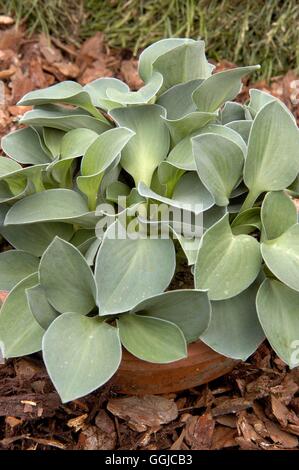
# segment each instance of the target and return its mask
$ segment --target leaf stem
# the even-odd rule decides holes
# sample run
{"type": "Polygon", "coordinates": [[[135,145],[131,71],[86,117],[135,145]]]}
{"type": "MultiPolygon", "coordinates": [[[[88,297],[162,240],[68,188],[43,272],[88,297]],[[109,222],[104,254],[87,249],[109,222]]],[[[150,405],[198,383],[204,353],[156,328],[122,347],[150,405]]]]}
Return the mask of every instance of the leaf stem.
{"type": "Polygon", "coordinates": [[[258,197],[260,193],[249,191],[245,200],[240,210],[240,213],[246,210],[247,209],[252,208],[254,203],[258,197]]]}

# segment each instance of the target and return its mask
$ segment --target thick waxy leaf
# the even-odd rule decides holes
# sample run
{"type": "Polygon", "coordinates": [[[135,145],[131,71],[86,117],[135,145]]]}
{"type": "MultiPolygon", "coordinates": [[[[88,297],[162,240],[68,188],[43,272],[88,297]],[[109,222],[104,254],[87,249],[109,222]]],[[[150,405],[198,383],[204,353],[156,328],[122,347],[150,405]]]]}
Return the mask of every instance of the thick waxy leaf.
{"type": "Polygon", "coordinates": [[[114,128],[100,135],[88,148],[82,160],[81,169],[82,176],[77,177],[77,182],[79,189],[87,195],[90,209],[93,210],[96,208],[97,196],[99,190],[99,186],[103,177],[104,173],[124,148],[134,134],[130,129],[124,128],[114,128]]]}
{"type": "Polygon", "coordinates": [[[259,244],[253,237],[246,235],[242,235],[234,236],[229,225],[229,216],[227,213],[222,219],[213,226],[204,234],[195,267],[195,287],[199,289],[208,289],[209,298],[212,300],[221,300],[233,297],[245,290],[256,278],[260,270],[261,262],[261,258],[259,244]]]}
{"type": "Polygon", "coordinates": [[[108,122],[104,122],[86,113],[82,110],[70,109],[55,105],[44,105],[42,106],[38,106],[32,110],[24,114],[20,121],[21,124],[25,124],[31,126],[38,126],[49,127],[66,131],[79,128],[87,128],[96,132],[101,133],[111,128],[111,126],[108,122]]]}
{"type": "Polygon", "coordinates": [[[10,226],[0,227],[0,232],[3,236],[12,246],[18,250],[23,250],[35,256],[40,257],[48,246],[56,236],[68,240],[72,237],[73,229],[70,224],[52,222],[48,223],[44,223],[28,224],[20,226],[10,226]]]}
{"type": "Polygon", "coordinates": [[[181,84],[176,85],[171,88],[162,94],[157,101],[157,105],[158,104],[166,109],[167,114],[167,119],[174,120],[180,119],[184,116],[196,111],[196,107],[192,99],[192,94],[195,89],[204,81],[200,79],[197,79],[181,84]]]}
{"type": "Polygon", "coordinates": [[[265,105],[258,113],[253,123],[248,144],[248,152],[245,164],[244,173],[244,182],[250,190],[249,197],[247,204],[244,208],[250,207],[261,192],[265,191],[280,190],[284,189],[291,184],[298,172],[299,168],[298,150],[299,146],[299,133],[297,127],[292,118],[279,101],[275,100],[265,105]]]}
{"type": "Polygon", "coordinates": [[[49,375],[55,386],[63,402],[71,401],[88,394],[102,385],[112,377],[118,368],[121,360],[121,346],[117,329],[103,322],[97,317],[89,318],[73,313],[64,313],[52,323],[43,338],[43,356],[49,375]]]}
{"type": "Polygon", "coordinates": [[[249,136],[253,121],[251,120],[245,120],[243,121],[233,121],[225,125],[225,127],[227,127],[237,132],[243,139],[245,143],[247,143],[249,138],[249,136]]]}
{"type": "Polygon", "coordinates": [[[215,301],[211,302],[212,308],[212,316],[210,324],[207,331],[199,338],[203,341],[210,347],[219,353],[235,359],[240,359],[244,361],[253,353],[264,339],[264,334],[258,319],[255,304],[255,299],[259,283],[255,282],[250,287],[240,294],[227,300],[215,301]]]}
{"type": "Polygon", "coordinates": [[[299,225],[297,224],[290,228],[279,237],[275,239],[267,241],[261,244],[261,249],[262,255],[268,267],[275,276],[292,289],[299,291],[299,225]]]}
{"type": "Polygon", "coordinates": [[[39,259],[36,257],[30,254],[20,250],[10,250],[0,254],[0,290],[9,291],[22,280],[29,276],[37,271],[39,263],[39,259]]]}
{"type": "Polygon", "coordinates": [[[155,239],[145,238],[135,239],[125,238],[127,239],[108,238],[113,236],[117,227],[117,223],[115,223],[108,228],[98,253],[96,263],[95,274],[98,293],[98,303],[101,315],[110,314],[128,311],[145,298],[161,293],[169,284],[173,276],[175,268],[175,253],[173,242],[168,239],[155,239]]]}
{"type": "Polygon", "coordinates": [[[46,163],[51,161],[49,157],[43,150],[41,146],[39,137],[37,133],[34,129],[30,128],[24,128],[11,133],[4,137],[1,141],[1,145],[3,150],[9,157],[18,162],[24,164],[33,164],[46,163]]]}
{"type": "Polygon", "coordinates": [[[211,66],[208,62],[205,55],[205,46],[203,41],[193,41],[189,39],[188,42],[170,50],[157,58],[153,64],[153,69],[161,73],[163,77],[163,84],[160,90],[160,94],[169,89],[175,85],[197,79],[207,79],[211,74],[211,66]]]}
{"type": "Polygon", "coordinates": [[[80,128],[78,129],[74,129],[66,133],[63,138],[61,142],[60,155],[61,153],[61,159],[75,158],[83,155],[91,144],[98,138],[98,134],[92,130],[85,128],[80,128]]]}
{"type": "Polygon", "coordinates": [[[202,333],[207,329],[210,319],[210,315],[211,307],[208,298],[207,292],[203,291],[187,289],[189,290],[179,290],[166,292],[144,300],[133,309],[132,313],[140,314],[169,321],[176,324],[180,328],[184,334],[186,341],[190,343],[197,340],[202,333]]]}
{"type": "Polygon", "coordinates": [[[131,191],[129,186],[119,181],[115,181],[108,186],[106,192],[106,198],[111,201],[116,203],[118,202],[118,198],[122,196],[126,197],[129,196],[130,192],[131,191]]]}
{"type": "Polygon", "coordinates": [[[186,38],[170,38],[158,41],[145,49],[141,54],[139,60],[139,74],[145,83],[149,80],[153,73],[154,68],[162,72],[165,80],[176,80],[173,84],[185,82],[198,78],[205,78],[211,74],[211,67],[206,61],[204,49],[204,42],[186,38]],[[181,67],[178,67],[177,63],[181,63],[181,67]],[[165,54],[171,52],[172,50],[173,54],[165,54]]]}
{"type": "MultiPolygon", "coordinates": [[[[227,138],[232,141],[240,147],[244,154],[246,153],[246,146],[241,136],[231,129],[220,125],[213,124],[209,124],[201,128],[183,138],[181,141],[176,144],[169,154],[167,158],[167,162],[171,163],[177,167],[182,169],[189,170],[196,170],[196,165],[192,147],[192,138],[202,134],[209,133],[220,135],[227,138]]],[[[207,113],[197,113],[200,114],[209,114],[207,113]]]]}
{"type": "Polygon", "coordinates": [[[231,225],[234,235],[251,233],[257,229],[261,231],[262,227],[261,218],[261,211],[259,207],[255,207],[246,210],[238,214],[234,219],[231,225]]]}
{"type": "Polygon", "coordinates": [[[57,237],[56,237],[42,256],[39,268],[39,282],[52,306],[60,313],[71,311],[82,314],[86,314],[90,312],[95,305],[95,295],[96,289],[92,272],[79,250],[69,243],[57,237]]]}
{"type": "Polygon", "coordinates": [[[138,187],[138,191],[140,195],[148,199],[153,199],[165,204],[192,212],[198,214],[208,209],[214,205],[214,200],[212,196],[209,192],[203,185],[195,172],[189,172],[181,177],[174,189],[173,195],[171,199],[166,197],[161,196],[153,191],[141,182],[138,187]]]}
{"type": "Polygon", "coordinates": [[[46,128],[43,128],[43,139],[46,146],[48,150],[51,154],[54,160],[55,159],[60,157],[60,153],[61,143],[62,139],[65,134],[66,133],[62,131],[57,129],[44,127],[46,128]]]}
{"type": "Polygon", "coordinates": [[[30,311],[37,322],[44,330],[47,330],[51,323],[56,319],[59,314],[51,305],[48,301],[45,292],[41,286],[38,284],[26,290],[27,299],[30,311]]]}
{"type": "Polygon", "coordinates": [[[165,122],[170,132],[173,144],[175,145],[187,136],[190,136],[190,134],[203,128],[209,123],[216,120],[216,114],[207,112],[194,112],[175,120],[165,119],[165,122]]]}
{"type": "Polygon", "coordinates": [[[126,94],[130,92],[128,85],[120,80],[113,78],[104,77],[95,80],[91,82],[84,86],[84,90],[88,92],[91,98],[92,103],[96,106],[101,108],[107,111],[109,111],[116,107],[120,107],[120,103],[116,101],[112,101],[107,94],[107,90],[111,91],[113,90],[122,93],[126,94]]]}
{"type": "Polygon", "coordinates": [[[263,226],[263,237],[269,240],[277,238],[293,225],[297,223],[297,211],[295,205],[287,194],[282,191],[276,191],[274,192],[269,192],[265,197],[262,206],[261,215],[263,226]]]}
{"type": "Polygon", "coordinates": [[[79,83],[71,81],[65,81],[43,89],[32,91],[28,93],[19,101],[18,105],[35,105],[33,106],[55,103],[66,103],[84,109],[104,122],[107,120],[102,115],[93,105],[89,95],[82,87],[79,83]]]}
{"type": "Polygon", "coordinates": [[[221,111],[221,121],[223,125],[234,121],[243,120],[245,119],[245,111],[243,106],[239,103],[229,101],[227,102],[226,102],[222,110],[221,111]]]}
{"type": "Polygon", "coordinates": [[[22,170],[22,166],[18,163],[10,158],[4,157],[2,155],[0,162],[0,177],[1,179],[6,178],[10,175],[18,174],[18,172],[22,170]]]}
{"type": "Polygon", "coordinates": [[[28,197],[16,203],[8,212],[5,219],[5,225],[15,225],[28,224],[37,222],[66,220],[71,222],[74,219],[88,213],[88,207],[86,202],[80,194],[72,190],[60,189],[52,189],[28,196],[28,197]]]}
{"type": "Polygon", "coordinates": [[[128,173],[133,176],[136,187],[140,181],[150,185],[153,174],[159,163],[165,159],[169,148],[169,133],[165,124],[161,117],[165,111],[162,107],[155,105],[144,105],[132,107],[115,109],[111,111],[111,116],[115,119],[119,126],[125,126],[137,134],[129,141],[122,153],[121,164],[128,173]]]}
{"type": "Polygon", "coordinates": [[[260,287],[257,297],[256,302],[259,319],[268,340],[278,356],[292,368],[299,366],[298,342],[299,320],[298,310],[299,300],[299,293],[291,289],[278,281],[274,279],[266,279],[260,287]]]}
{"type": "Polygon", "coordinates": [[[154,72],[148,83],[137,91],[122,91],[114,88],[110,89],[109,87],[106,91],[108,98],[123,105],[132,104],[143,104],[147,103],[157,94],[161,87],[163,82],[163,76],[158,72],[154,72]]]}
{"type": "Polygon", "coordinates": [[[256,89],[251,89],[250,91],[249,89],[250,101],[248,105],[248,108],[253,118],[255,117],[262,107],[270,102],[277,100],[274,96],[269,93],[256,89]]]}
{"type": "Polygon", "coordinates": [[[122,315],[117,323],[119,328],[120,339],[124,347],[131,353],[142,360],[154,363],[168,363],[179,360],[187,356],[187,350],[186,341],[180,328],[175,324],[168,321],[148,316],[144,316],[132,314],[122,315]]]}
{"type": "Polygon", "coordinates": [[[33,274],[23,280],[18,284],[14,288],[6,299],[0,310],[0,347],[3,343],[3,356],[6,358],[17,357],[30,354],[39,351],[41,348],[42,338],[44,331],[36,321],[33,316],[28,306],[26,294],[27,289],[37,284],[37,274],[33,274]]]}
{"type": "Polygon", "coordinates": [[[207,188],[214,197],[217,205],[226,207],[229,203],[229,197],[232,191],[239,181],[242,175],[242,171],[244,160],[244,156],[240,147],[232,141],[223,136],[211,134],[203,134],[192,139],[193,150],[199,176],[207,188]]]}
{"type": "Polygon", "coordinates": [[[196,106],[199,111],[212,112],[216,111],[225,101],[233,100],[240,90],[242,85],[241,80],[244,76],[259,69],[261,67],[257,65],[258,66],[253,66],[237,68],[221,72],[214,74],[205,80],[193,93],[193,99],[196,106]]]}

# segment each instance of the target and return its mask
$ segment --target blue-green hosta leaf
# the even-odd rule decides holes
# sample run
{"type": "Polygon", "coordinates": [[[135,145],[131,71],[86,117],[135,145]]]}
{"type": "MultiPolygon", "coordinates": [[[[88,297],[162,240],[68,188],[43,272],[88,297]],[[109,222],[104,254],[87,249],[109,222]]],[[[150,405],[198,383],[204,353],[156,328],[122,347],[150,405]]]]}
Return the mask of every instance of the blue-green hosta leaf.
{"type": "Polygon", "coordinates": [[[243,139],[246,144],[247,144],[253,121],[251,120],[242,120],[244,121],[236,120],[238,121],[233,121],[225,125],[225,127],[227,127],[233,130],[239,134],[243,139]]]}
{"type": "Polygon", "coordinates": [[[15,174],[21,170],[22,170],[22,166],[18,163],[10,158],[1,156],[0,163],[0,178],[4,178],[10,175],[11,174],[15,174]]]}
{"type": "Polygon", "coordinates": [[[205,126],[212,121],[215,121],[217,117],[216,113],[202,112],[193,112],[178,119],[174,120],[163,118],[169,130],[173,144],[175,145],[187,136],[190,136],[190,134],[201,129],[205,126]]]}
{"type": "Polygon", "coordinates": [[[166,197],[161,196],[153,191],[141,182],[138,187],[138,191],[140,195],[148,199],[153,199],[165,204],[192,212],[198,214],[210,208],[214,205],[214,200],[212,196],[202,183],[195,172],[189,172],[182,176],[174,189],[173,195],[171,199],[166,197]]]}
{"type": "Polygon", "coordinates": [[[120,107],[120,103],[110,99],[107,94],[107,90],[114,90],[120,93],[128,94],[130,91],[128,85],[121,81],[115,78],[106,77],[102,77],[91,82],[84,86],[84,90],[88,92],[90,96],[92,102],[94,106],[99,107],[105,110],[105,111],[109,111],[116,107],[120,107]]]}
{"type": "Polygon", "coordinates": [[[246,75],[259,69],[259,65],[255,66],[252,66],[237,68],[213,74],[213,75],[208,78],[194,91],[192,96],[198,111],[209,112],[215,112],[224,102],[233,100],[240,91],[242,86],[241,79],[246,75]]]}
{"type": "Polygon", "coordinates": [[[122,105],[126,105],[128,104],[132,105],[137,104],[144,104],[149,102],[157,94],[161,87],[163,82],[163,76],[158,72],[154,72],[154,73],[148,82],[142,87],[137,91],[121,91],[117,89],[113,88],[112,89],[108,88],[106,91],[106,94],[111,101],[117,102],[122,105]]]}
{"type": "Polygon", "coordinates": [[[46,88],[32,91],[23,96],[23,98],[19,101],[18,105],[33,105],[35,106],[56,103],[64,103],[76,106],[85,110],[100,120],[106,123],[106,120],[102,114],[94,107],[88,94],[79,83],[72,81],[64,81],[46,88]]]}
{"type": "Polygon", "coordinates": [[[44,127],[46,128],[43,128],[43,139],[46,146],[48,150],[51,154],[54,160],[55,159],[60,157],[61,147],[61,142],[65,134],[65,132],[57,129],[44,127]]]}
{"type": "Polygon", "coordinates": [[[90,129],[84,128],[78,128],[70,131],[65,134],[61,142],[61,150],[60,148],[61,159],[75,158],[84,155],[90,145],[98,138],[99,134],[90,129]]]}
{"type": "Polygon", "coordinates": [[[226,102],[222,110],[221,111],[221,121],[223,125],[234,121],[245,120],[245,114],[244,107],[240,103],[228,101],[229,102],[226,102]]]}
{"type": "Polygon", "coordinates": [[[115,181],[108,186],[106,192],[106,197],[109,201],[117,203],[120,196],[121,197],[128,197],[131,191],[129,186],[119,181],[115,181]]]}
{"type": "Polygon", "coordinates": [[[261,258],[259,244],[253,237],[246,235],[233,235],[229,222],[229,216],[227,213],[222,219],[205,232],[199,251],[195,267],[195,287],[199,289],[209,289],[209,298],[212,300],[224,300],[236,296],[250,286],[256,278],[260,270],[261,264],[261,258]]]}
{"type": "Polygon", "coordinates": [[[27,302],[26,289],[34,286],[37,282],[37,274],[36,273],[27,277],[17,284],[6,299],[0,310],[0,348],[3,344],[3,356],[6,358],[17,357],[30,354],[41,350],[42,339],[44,331],[36,321],[31,313],[27,302]]]}
{"type": "Polygon", "coordinates": [[[261,249],[262,255],[266,264],[273,274],[281,281],[294,290],[299,291],[299,225],[297,224],[291,227],[276,239],[266,241],[261,244],[261,249]]]}
{"type": "Polygon", "coordinates": [[[33,316],[39,325],[46,331],[52,322],[56,319],[59,314],[50,304],[42,287],[38,284],[34,286],[26,289],[26,294],[29,308],[33,316]]]}
{"type": "Polygon", "coordinates": [[[215,124],[209,124],[201,128],[183,138],[181,141],[176,144],[169,154],[166,161],[174,165],[179,168],[187,170],[196,170],[196,165],[192,147],[192,138],[205,133],[211,133],[223,136],[231,140],[240,147],[245,156],[246,150],[246,146],[241,136],[231,129],[227,128],[227,127],[215,124]]]}
{"type": "Polygon", "coordinates": [[[16,203],[8,212],[5,219],[5,225],[16,225],[29,224],[38,222],[57,221],[64,221],[72,223],[72,221],[88,213],[88,207],[84,198],[78,193],[74,191],[65,189],[53,189],[34,194],[16,203]]]}
{"type": "Polygon", "coordinates": [[[104,122],[84,112],[84,110],[72,109],[68,109],[62,106],[52,105],[46,105],[38,106],[32,110],[25,113],[20,121],[21,124],[25,124],[29,126],[39,126],[55,128],[66,132],[73,129],[80,128],[87,128],[96,132],[99,134],[111,128],[111,126],[108,122],[104,122]]]}
{"type": "Polygon", "coordinates": [[[238,295],[227,300],[215,301],[211,302],[212,308],[212,315],[211,322],[206,332],[202,335],[200,339],[217,352],[234,359],[240,359],[244,361],[253,353],[264,339],[265,336],[258,320],[255,303],[256,295],[259,284],[256,282],[247,289],[238,295]]]}
{"type": "Polygon", "coordinates": [[[81,167],[81,172],[82,176],[77,177],[77,183],[79,188],[88,198],[90,210],[94,210],[96,208],[97,198],[99,187],[103,177],[104,173],[114,161],[134,135],[134,132],[127,128],[114,128],[100,135],[88,148],[82,160],[81,167]]]}
{"type": "Polygon", "coordinates": [[[117,329],[103,322],[97,317],[90,318],[74,313],[64,313],[52,323],[43,338],[43,356],[49,375],[63,402],[74,400],[90,393],[108,381],[114,374],[120,365],[121,357],[121,346],[117,329]]]}
{"type": "Polygon", "coordinates": [[[192,94],[195,89],[204,81],[200,79],[197,79],[184,83],[176,85],[171,88],[165,92],[158,98],[157,103],[158,104],[166,109],[166,113],[167,119],[173,120],[177,120],[188,114],[192,113],[196,111],[196,107],[192,99],[192,94]]]}
{"type": "Polygon", "coordinates": [[[160,94],[176,85],[198,79],[206,79],[211,75],[212,67],[208,62],[205,55],[205,45],[203,41],[193,41],[189,39],[187,43],[181,45],[166,52],[155,60],[153,64],[153,70],[160,72],[163,77],[163,84],[160,90],[160,94]]]}
{"type": "Polygon", "coordinates": [[[87,263],[89,266],[93,266],[95,262],[95,260],[97,253],[102,241],[98,238],[97,237],[93,237],[87,242],[85,242],[85,246],[84,247],[80,246],[78,249],[83,253],[87,263]]]}
{"type": "Polygon", "coordinates": [[[4,180],[0,181],[0,203],[3,204],[8,202],[11,203],[16,201],[24,197],[29,194],[31,194],[33,189],[31,183],[26,181],[27,180],[21,177],[13,180],[12,185],[10,181],[8,182],[4,180]]]}
{"type": "Polygon", "coordinates": [[[0,227],[0,232],[5,239],[15,248],[18,250],[23,250],[35,256],[40,257],[48,246],[56,236],[58,236],[68,241],[73,236],[73,227],[69,224],[57,222],[51,222],[49,223],[46,222],[42,223],[28,224],[17,226],[10,226],[0,227]]]}
{"type": "Polygon", "coordinates": [[[200,335],[207,329],[210,320],[211,306],[208,297],[207,292],[198,290],[189,289],[166,292],[149,298],[136,305],[131,313],[141,314],[144,316],[148,316],[169,321],[177,325],[182,331],[188,344],[199,339],[200,335]]]}
{"type": "Polygon", "coordinates": [[[250,97],[250,101],[248,105],[247,104],[247,108],[252,116],[254,119],[256,115],[264,105],[268,104],[268,103],[276,100],[276,98],[269,93],[256,89],[250,89],[249,92],[250,97]]]}
{"type": "Polygon", "coordinates": [[[291,195],[293,197],[298,197],[299,195],[299,176],[298,174],[295,180],[294,180],[292,184],[287,187],[286,190],[290,196],[291,195]]]}
{"type": "Polygon", "coordinates": [[[20,163],[25,164],[33,164],[46,163],[51,161],[48,155],[44,152],[40,142],[39,136],[35,130],[31,128],[25,128],[13,132],[5,136],[1,141],[1,145],[4,152],[12,159],[20,163]]]}
{"type": "Polygon", "coordinates": [[[39,263],[39,259],[31,254],[24,251],[18,250],[10,250],[4,252],[0,254],[0,290],[9,291],[16,286],[19,282],[37,271],[39,263]]]}
{"type": "Polygon", "coordinates": [[[111,238],[114,234],[118,223],[114,223],[108,228],[98,253],[96,261],[95,275],[98,293],[98,303],[101,315],[110,314],[128,311],[145,298],[163,292],[170,282],[173,276],[175,268],[175,252],[172,240],[166,239],[152,239],[148,238],[130,239],[111,238]]]}
{"type": "MultiPolygon", "coordinates": [[[[45,172],[48,165],[47,163],[42,164],[38,164],[30,166],[24,168],[19,165],[14,171],[10,171],[6,174],[4,174],[5,168],[7,164],[10,159],[5,157],[1,157],[0,161],[0,181],[1,183],[5,180],[12,194],[16,196],[20,196],[26,188],[27,184],[30,183],[32,191],[40,191],[44,190],[44,187],[42,179],[42,174],[45,172]],[[3,170],[1,172],[1,165],[3,170]],[[3,163],[1,162],[3,159],[3,163]],[[4,169],[3,167],[4,162],[4,169]]],[[[14,165],[18,165],[17,163],[12,161],[14,165]]]]}
{"type": "Polygon", "coordinates": [[[146,83],[152,75],[154,69],[161,71],[162,75],[165,70],[165,78],[167,85],[169,80],[175,80],[173,84],[185,82],[198,78],[207,78],[211,72],[211,67],[206,60],[203,41],[197,41],[187,38],[171,38],[158,41],[145,49],[141,54],[139,60],[139,74],[146,83]],[[168,55],[169,51],[174,53],[168,55]],[[179,62],[180,67],[177,66],[179,62]]]}
{"type": "Polygon", "coordinates": [[[154,363],[168,363],[182,359],[187,357],[187,347],[183,332],[179,327],[172,322],[157,318],[132,314],[128,314],[120,317],[117,323],[119,328],[120,340],[124,347],[132,354],[142,360],[154,363]]]}
{"type": "Polygon", "coordinates": [[[123,167],[134,179],[136,187],[140,181],[150,185],[153,174],[159,163],[165,159],[169,148],[169,133],[164,121],[161,117],[165,111],[162,107],[155,105],[142,105],[126,108],[113,109],[110,114],[120,126],[126,127],[133,131],[137,135],[133,136],[122,152],[121,163],[123,167]]]}
{"type": "MultiPolygon", "coordinates": [[[[182,231],[180,226],[180,230],[176,230],[176,226],[170,225],[170,228],[173,233],[174,236],[178,241],[187,259],[188,265],[189,266],[190,266],[194,265],[196,261],[197,255],[201,242],[201,236],[195,236],[191,237],[183,235],[182,231]]],[[[203,232],[203,227],[202,230],[203,232]]]]}
{"type": "Polygon", "coordinates": [[[292,368],[299,366],[298,342],[299,320],[298,310],[299,300],[299,293],[291,289],[275,279],[265,279],[259,290],[256,301],[258,316],[263,329],[271,345],[279,357],[292,368]]]}
{"type": "Polygon", "coordinates": [[[232,141],[220,135],[210,134],[203,134],[192,139],[193,149],[196,164],[199,177],[214,197],[217,205],[226,207],[229,203],[229,197],[233,189],[237,185],[241,178],[244,161],[244,155],[240,147],[232,141]]]}
{"type": "Polygon", "coordinates": [[[211,227],[222,218],[227,213],[227,209],[228,208],[215,205],[203,213],[203,225],[204,231],[205,231],[211,227]]]}
{"type": "Polygon", "coordinates": [[[56,237],[42,256],[39,268],[39,282],[52,306],[60,313],[71,311],[82,314],[86,314],[90,312],[95,305],[96,288],[92,272],[83,256],[76,247],[61,239],[56,237]]]}
{"type": "Polygon", "coordinates": [[[284,189],[292,183],[299,170],[298,148],[299,146],[299,131],[290,114],[282,105],[279,101],[275,100],[265,105],[258,113],[253,123],[249,139],[247,156],[244,169],[244,181],[250,191],[248,202],[249,207],[261,193],[265,191],[280,190],[284,189]]]}
{"type": "Polygon", "coordinates": [[[259,207],[254,207],[241,212],[233,220],[231,225],[233,234],[235,235],[242,234],[248,234],[258,229],[260,232],[262,228],[261,215],[261,211],[259,207]]]}
{"type": "Polygon", "coordinates": [[[263,201],[261,212],[261,215],[263,227],[263,237],[269,240],[277,238],[283,234],[288,229],[292,226],[297,223],[297,213],[296,206],[288,195],[282,191],[268,192],[263,201]]]}
{"type": "Polygon", "coordinates": [[[78,248],[87,241],[91,239],[95,234],[95,231],[91,229],[80,229],[75,232],[73,237],[71,238],[70,243],[77,247],[78,248]]]}

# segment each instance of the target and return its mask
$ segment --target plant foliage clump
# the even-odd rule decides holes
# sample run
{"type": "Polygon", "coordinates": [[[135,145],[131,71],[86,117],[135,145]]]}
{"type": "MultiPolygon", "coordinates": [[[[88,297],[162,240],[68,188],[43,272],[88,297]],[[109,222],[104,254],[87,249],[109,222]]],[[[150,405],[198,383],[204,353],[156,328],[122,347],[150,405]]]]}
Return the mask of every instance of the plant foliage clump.
{"type": "Polygon", "coordinates": [[[153,44],[142,53],[139,62],[139,73],[145,84],[139,91],[131,91],[125,83],[113,78],[101,78],[84,86],[68,81],[26,94],[19,104],[34,106],[21,119],[22,128],[7,135],[1,142],[6,157],[0,157],[0,233],[13,249],[0,254],[0,289],[10,292],[0,311],[0,343],[5,359],[41,351],[49,373],[64,402],[87,394],[107,381],[119,367],[123,346],[141,360],[158,363],[167,363],[187,357],[187,344],[200,338],[214,350],[230,357],[246,360],[266,336],[279,356],[292,367],[299,364],[296,353],[299,331],[299,228],[296,209],[290,197],[298,194],[299,154],[299,132],[293,116],[280,101],[259,90],[252,90],[249,103],[243,106],[232,101],[240,90],[242,77],[257,70],[258,66],[241,67],[213,74],[213,67],[206,59],[203,41],[187,39],[166,39],[153,44]],[[195,289],[166,291],[173,277],[179,252],[184,254],[194,276],[195,289]],[[176,220],[150,210],[160,202],[171,211],[184,208],[189,214],[183,233],[179,232],[176,220]],[[198,214],[202,217],[203,235],[193,233],[198,214]],[[127,236],[115,236],[125,226],[127,236]],[[158,236],[147,236],[153,226],[158,236]],[[171,236],[162,236],[166,226],[171,236]]]}

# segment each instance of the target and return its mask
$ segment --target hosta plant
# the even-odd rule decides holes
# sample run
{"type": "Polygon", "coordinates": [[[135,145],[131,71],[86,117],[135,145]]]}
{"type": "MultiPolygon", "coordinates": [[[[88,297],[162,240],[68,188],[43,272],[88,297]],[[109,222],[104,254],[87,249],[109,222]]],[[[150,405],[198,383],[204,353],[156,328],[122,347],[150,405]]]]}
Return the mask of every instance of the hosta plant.
{"type": "Polygon", "coordinates": [[[242,78],[259,66],[242,67],[216,73],[205,57],[204,42],[187,39],[166,39],[149,46],[140,56],[138,71],[145,84],[139,91],[131,91],[125,83],[113,78],[101,78],[83,87],[77,83],[68,81],[26,94],[19,104],[33,106],[21,119],[22,128],[1,139],[5,156],[0,157],[0,232],[6,243],[0,258],[0,290],[10,292],[0,311],[0,343],[3,356],[9,358],[41,351],[49,374],[64,402],[83,396],[105,383],[119,368],[123,347],[145,362],[166,363],[187,357],[187,344],[200,339],[216,351],[230,357],[246,360],[266,337],[280,357],[292,367],[299,365],[299,238],[296,209],[291,197],[298,195],[299,133],[293,116],[280,101],[259,90],[252,90],[246,106],[232,101],[240,91],[242,78]],[[194,278],[194,289],[167,290],[183,255],[194,278]],[[177,218],[178,210],[184,213],[184,219],[177,218]]]}

